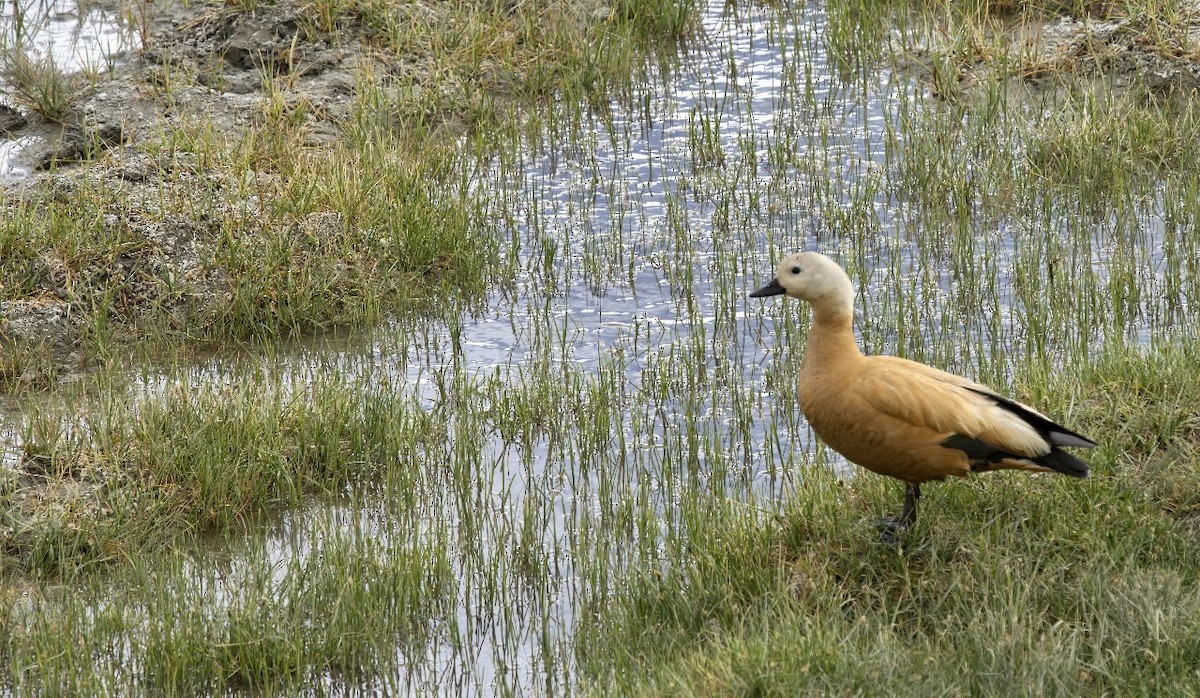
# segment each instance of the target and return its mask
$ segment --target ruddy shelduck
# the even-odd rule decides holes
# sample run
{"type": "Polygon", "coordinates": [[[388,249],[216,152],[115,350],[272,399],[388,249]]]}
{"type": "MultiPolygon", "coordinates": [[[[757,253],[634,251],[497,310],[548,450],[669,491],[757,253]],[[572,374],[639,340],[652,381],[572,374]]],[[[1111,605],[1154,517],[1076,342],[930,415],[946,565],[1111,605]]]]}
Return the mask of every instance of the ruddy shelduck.
{"type": "Polygon", "coordinates": [[[790,254],[779,264],[777,276],[750,296],[760,298],[783,294],[809,302],[813,312],[798,383],[798,402],[813,431],[830,447],[860,467],[904,481],[907,485],[902,515],[884,522],[892,529],[906,530],[915,522],[921,483],[983,471],[1007,469],[1060,473],[1079,478],[1087,477],[1090,466],[1060,447],[1095,447],[1094,441],[1060,425],[1038,411],[972,381],[916,362],[892,356],[865,356],[859,349],[852,328],[854,288],[846,272],[828,257],[811,251],[790,254]]]}

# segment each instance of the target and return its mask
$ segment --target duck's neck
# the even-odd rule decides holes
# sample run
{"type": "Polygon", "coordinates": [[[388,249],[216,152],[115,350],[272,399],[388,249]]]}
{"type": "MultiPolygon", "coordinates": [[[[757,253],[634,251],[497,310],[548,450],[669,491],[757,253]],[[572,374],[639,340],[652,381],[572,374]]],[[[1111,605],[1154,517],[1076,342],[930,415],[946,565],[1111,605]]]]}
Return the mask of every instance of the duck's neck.
{"type": "Polygon", "coordinates": [[[831,366],[854,360],[863,356],[857,344],[852,328],[853,308],[847,304],[815,303],[813,307],[813,320],[806,342],[804,362],[810,368],[817,366],[831,366]]]}

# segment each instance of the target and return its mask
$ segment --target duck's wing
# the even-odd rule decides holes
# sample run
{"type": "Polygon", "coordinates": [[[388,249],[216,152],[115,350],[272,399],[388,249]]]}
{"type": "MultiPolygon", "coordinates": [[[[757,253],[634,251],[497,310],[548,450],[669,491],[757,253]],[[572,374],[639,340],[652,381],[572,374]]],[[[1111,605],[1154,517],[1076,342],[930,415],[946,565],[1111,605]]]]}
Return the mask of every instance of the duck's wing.
{"type": "Polygon", "coordinates": [[[1056,423],[1032,408],[1000,395],[983,385],[921,364],[894,357],[870,357],[859,387],[860,398],[879,412],[914,425],[931,429],[958,443],[965,443],[962,437],[979,441],[1001,452],[1032,459],[1048,455],[1055,446],[1095,446],[1094,442],[1056,423]]]}
{"type": "Polygon", "coordinates": [[[986,397],[1019,417],[1045,435],[1052,446],[1067,446],[1088,448],[1097,447],[1096,443],[1086,437],[1055,422],[1042,413],[1024,404],[998,394],[986,387],[978,384],[964,386],[970,390],[986,397]]]}

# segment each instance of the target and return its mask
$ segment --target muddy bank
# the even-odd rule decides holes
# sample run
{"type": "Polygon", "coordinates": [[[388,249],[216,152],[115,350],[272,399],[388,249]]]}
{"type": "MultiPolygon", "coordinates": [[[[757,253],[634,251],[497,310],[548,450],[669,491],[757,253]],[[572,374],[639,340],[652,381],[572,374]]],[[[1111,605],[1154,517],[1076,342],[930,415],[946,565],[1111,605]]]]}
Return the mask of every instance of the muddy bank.
{"type": "MultiPolygon", "coordinates": [[[[30,178],[6,186],[2,204],[14,219],[0,281],[0,341],[8,350],[0,368],[0,390],[46,383],[49,375],[77,368],[93,358],[98,323],[112,333],[137,338],[147,317],[157,319],[156,333],[177,333],[186,343],[200,325],[220,321],[220,311],[244,293],[218,248],[220,238],[272,238],[296,239],[300,248],[289,270],[313,263],[312,240],[336,240],[320,251],[331,280],[359,276],[361,263],[404,266],[414,254],[393,249],[397,259],[370,260],[369,236],[328,206],[304,203],[309,210],[271,218],[279,208],[294,208],[296,179],[338,168],[362,170],[358,151],[385,147],[410,129],[421,136],[411,149],[419,162],[397,168],[444,170],[427,152],[451,147],[460,133],[526,99],[533,90],[513,88],[526,77],[506,62],[532,65],[540,49],[560,53],[557,44],[595,40],[620,28],[606,4],[591,2],[529,3],[505,10],[492,3],[406,3],[373,15],[349,5],[323,16],[311,6],[289,1],[248,10],[230,4],[192,3],[162,12],[139,31],[143,48],[120,55],[112,71],[81,92],[67,117],[56,123],[28,108],[0,110],[0,136],[21,141],[30,178]],[[55,238],[56,217],[76,217],[80,244],[55,238]],[[496,56],[452,46],[465,33],[490,41],[496,56]],[[335,153],[350,128],[361,142],[335,153]]],[[[336,309],[288,322],[294,329],[356,319],[340,300],[336,309]]],[[[455,265],[449,259],[413,265],[412,274],[425,277],[455,265]]],[[[272,290],[256,300],[271,314],[272,290]]]]}
{"type": "Polygon", "coordinates": [[[928,84],[935,97],[953,99],[994,77],[1012,81],[1013,86],[1043,92],[1055,92],[1082,84],[1116,94],[1133,92],[1161,99],[1184,100],[1192,98],[1200,87],[1200,10],[1158,19],[1151,10],[1137,16],[1128,16],[1111,8],[1097,10],[1093,16],[1049,15],[1028,7],[1019,12],[999,7],[996,13],[963,22],[958,26],[918,41],[914,47],[893,36],[892,49],[928,84]]]}
{"type": "MultiPolygon", "coordinates": [[[[318,146],[336,138],[361,63],[387,60],[353,24],[333,32],[318,32],[302,19],[305,10],[294,2],[247,12],[231,6],[192,3],[156,17],[144,50],[124,53],[112,74],[80,95],[65,123],[54,123],[30,111],[0,110],[0,132],[25,144],[21,156],[35,173],[29,180],[9,185],[3,204],[10,210],[53,212],[85,203],[94,236],[114,242],[111,251],[71,257],[56,249],[28,250],[20,262],[26,283],[17,289],[0,284],[0,338],[12,351],[44,356],[49,362],[28,361],[0,372],[0,384],[40,384],[48,369],[75,369],[89,358],[80,344],[97,314],[87,311],[101,302],[111,308],[106,314],[126,331],[136,333],[142,314],[177,315],[181,324],[202,315],[205,307],[229,301],[230,288],[213,256],[217,217],[190,215],[183,201],[223,189],[220,166],[203,171],[194,154],[182,149],[147,147],[170,140],[172,132],[201,128],[230,142],[263,120],[264,89],[275,75],[287,75],[287,86],[278,93],[286,101],[306,100],[313,107],[305,112],[305,146],[318,146]]],[[[198,208],[212,211],[213,201],[198,208]]]]}

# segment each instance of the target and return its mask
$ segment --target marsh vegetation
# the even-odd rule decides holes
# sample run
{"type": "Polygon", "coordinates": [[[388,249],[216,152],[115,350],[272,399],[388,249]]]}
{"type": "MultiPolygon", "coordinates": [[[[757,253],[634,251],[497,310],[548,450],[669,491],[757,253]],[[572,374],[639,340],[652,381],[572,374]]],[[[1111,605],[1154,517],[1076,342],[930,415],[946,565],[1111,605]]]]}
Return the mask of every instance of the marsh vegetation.
{"type": "MultiPolygon", "coordinates": [[[[183,35],[136,11],[129,62],[144,86],[114,62],[106,94],[160,110],[108,139],[104,118],[71,120],[96,98],[87,88],[64,114],[90,146],[0,196],[0,336],[7,425],[0,497],[0,678],[15,693],[337,692],[854,693],[1185,693],[1200,677],[1198,319],[1200,140],[1185,71],[1153,81],[1196,58],[1184,6],[955,6],[832,0],[826,4],[625,1],[612,3],[248,3],[193,7],[183,35]],[[922,518],[902,551],[880,545],[868,519],[896,505],[895,485],[849,467],[812,437],[792,400],[807,318],[800,308],[747,299],[787,250],[815,248],[840,260],[860,290],[856,328],[865,351],[913,357],[1003,389],[1097,439],[1092,480],[988,476],[926,488],[922,518]],[[253,35],[272,60],[229,58],[253,35]]],[[[52,117],[22,105],[33,126],[52,117]]]]}

